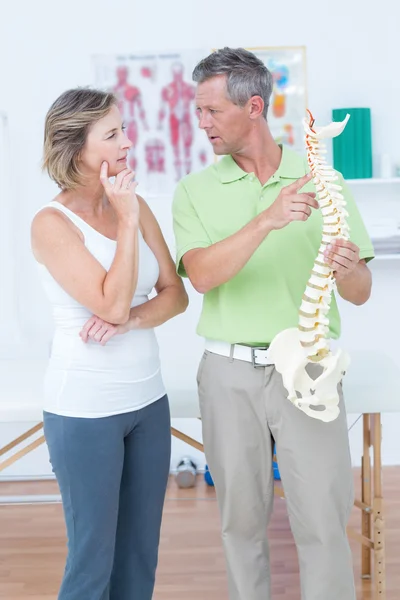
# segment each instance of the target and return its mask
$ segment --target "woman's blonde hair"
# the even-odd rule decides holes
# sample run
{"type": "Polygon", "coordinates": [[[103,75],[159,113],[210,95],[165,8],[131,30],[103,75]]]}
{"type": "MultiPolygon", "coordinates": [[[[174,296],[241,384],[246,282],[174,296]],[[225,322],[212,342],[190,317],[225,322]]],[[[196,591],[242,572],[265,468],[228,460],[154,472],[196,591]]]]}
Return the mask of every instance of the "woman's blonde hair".
{"type": "Polygon", "coordinates": [[[117,98],[111,93],[93,89],[78,88],[63,92],[51,106],[46,116],[45,125],[43,160],[42,166],[48,173],[51,179],[55,181],[62,190],[73,189],[82,183],[82,174],[79,168],[80,154],[85,144],[91,125],[107,115],[113,105],[117,104],[117,98]]]}

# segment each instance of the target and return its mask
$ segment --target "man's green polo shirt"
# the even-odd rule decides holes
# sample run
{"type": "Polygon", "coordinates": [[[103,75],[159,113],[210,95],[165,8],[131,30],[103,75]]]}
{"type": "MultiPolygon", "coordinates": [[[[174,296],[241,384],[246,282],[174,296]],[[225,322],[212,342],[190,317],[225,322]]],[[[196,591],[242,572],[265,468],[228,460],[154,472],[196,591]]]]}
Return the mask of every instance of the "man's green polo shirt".
{"type": "MultiPolygon", "coordinates": [[[[271,231],[241,271],[228,282],[204,294],[202,312],[196,332],[203,337],[235,343],[253,344],[270,343],[278,332],[298,325],[298,312],[306,285],[321,242],[322,232],[322,216],[320,210],[315,210],[306,222],[293,222],[281,230],[271,231]]],[[[179,183],[173,201],[173,215],[177,254],[177,270],[180,275],[186,276],[182,261],[183,255],[191,249],[207,247],[226,238],[239,230],[274,202],[282,188],[303,176],[309,171],[306,159],[283,146],[281,163],[277,171],[263,186],[254,174],[244,172],[229,154],[218,162],[198,173],[190,174],[179,183]]],[[[340,174],[340,182],[347,204],[351,239],[360,249],[360,259],[373,259],[374,253],[372,244],[351,193],[340,174]]],[[[331,337],[336,338],[340,336],[340,318],[335,298],[333,297],[329,316],[331,337]]],[[[316,191],[311,182],[300,191],[316,191]]]]}

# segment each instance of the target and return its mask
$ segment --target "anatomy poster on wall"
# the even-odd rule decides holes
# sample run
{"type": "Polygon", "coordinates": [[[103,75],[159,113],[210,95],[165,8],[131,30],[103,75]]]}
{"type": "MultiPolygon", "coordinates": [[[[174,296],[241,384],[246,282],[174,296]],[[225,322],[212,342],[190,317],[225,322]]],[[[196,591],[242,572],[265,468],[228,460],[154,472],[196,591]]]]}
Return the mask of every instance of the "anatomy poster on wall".
{"type": "Polygon", "coordinates": [[[130,167],[136,171],[136,178],[143,192],[158,194],[171,194],[176,184],[184,175],[202,168],[213,162],[213,152],[204,132],[198,129],[195,107],[195,87],[191,79],[192,70],[198,61],[208,53],[200,50],[159,54],[135,54],[123,56],[98,56],[94,58],[96,86],[113,91],[117,96],[126,127],[126,133],[134,145],[130,152],[130,167]]]}
{"type": "MultiPolygon", "coordinates": [[[[126,127],[127,135],[134,144],[130,152],[129,166],[134,170],[142,192],[156,195],[173,193],[176,184],[184,175],[204,168],[215,160],[212,149],[204,132],[199,129],[195,112],[195,86],[190,77],[197,62],[210,53],[212,49],[200,49],[161,53],[141,53],[118,56],[94,56],[95,84],[98,88],[110,90],[116,94],[126,127]]],[[[303,152],[302,120],[306,110],[305,87],[305,57],[303,48],[257,48],[251,50],[264,62],[273,74],[274,84],[269,113],[269,124],[276,140],[303,152]]]]}

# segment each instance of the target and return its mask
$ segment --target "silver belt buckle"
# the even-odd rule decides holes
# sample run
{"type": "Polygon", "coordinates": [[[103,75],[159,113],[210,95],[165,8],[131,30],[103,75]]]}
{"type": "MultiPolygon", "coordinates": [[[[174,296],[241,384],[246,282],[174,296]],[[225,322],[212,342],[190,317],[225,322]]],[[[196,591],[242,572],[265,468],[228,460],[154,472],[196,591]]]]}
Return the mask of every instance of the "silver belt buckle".
{"type": "MultiPolygon", "coordinates": [[[[263,351],[267,351],[269,347],[270,346],[261,346],[259,347],[251,347],[251,357],[252,361],[251,361],[254,368],[261,368],[267,366],[268,363],[266,362],[263,364],[257,362],[257,358],[256,353],[261,350],[263,351]]],[[[266,358],[263,359],[266,360],[266,358]]]]}

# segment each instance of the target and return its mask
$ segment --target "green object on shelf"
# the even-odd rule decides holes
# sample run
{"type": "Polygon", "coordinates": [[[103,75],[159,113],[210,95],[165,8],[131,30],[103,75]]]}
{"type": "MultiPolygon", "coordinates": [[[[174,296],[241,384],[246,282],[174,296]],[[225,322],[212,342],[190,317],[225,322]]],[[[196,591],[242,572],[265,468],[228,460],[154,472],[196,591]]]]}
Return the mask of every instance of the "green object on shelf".
{"type": "Polygon", "coordinates": [[[332,110],[332,115],[333,121],[343,121],[348,113],[351,115],[349,120],[342,134],[333,139],[333,160],[334,168],[342,174],[345,179],[371,178],[373,176],[372,167],[372,149],[371,126],[371,113],[369,108],[343,108],[332,110]]]}

